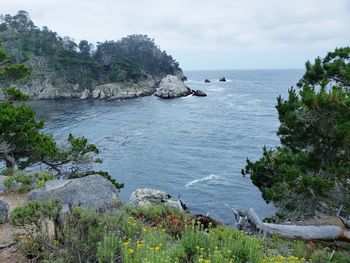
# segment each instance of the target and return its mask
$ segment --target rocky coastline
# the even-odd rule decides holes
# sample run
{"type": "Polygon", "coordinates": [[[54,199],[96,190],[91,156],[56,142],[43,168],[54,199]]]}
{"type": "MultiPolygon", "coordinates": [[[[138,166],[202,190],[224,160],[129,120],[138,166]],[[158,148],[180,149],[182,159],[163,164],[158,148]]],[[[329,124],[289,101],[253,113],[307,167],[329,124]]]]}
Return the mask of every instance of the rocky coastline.
{"type": "MultiPolygon", "coordinates": [[[[190,95],[199,96],[207,96],[202,90],[192,90],[186,86],[185,82],[186,78],[182,72],[182,71],[175,75],[168,75],[164,77],[153,77],[149,76],[143,80],[136,82],[123,82],[99,84],[90,89],[86,89],[79,86],[79,84],[69,84],[54,86],[49,80],[32,80],[31,83],[23,85],[14,85],[30,96],[32,100],[73,99],[88,99],[111,100],[122,100],[155,95],[155,96],[166,99],[186,96],[190,95]]],[[[0,101],[4,95],[0,93],[0,101]]]]}

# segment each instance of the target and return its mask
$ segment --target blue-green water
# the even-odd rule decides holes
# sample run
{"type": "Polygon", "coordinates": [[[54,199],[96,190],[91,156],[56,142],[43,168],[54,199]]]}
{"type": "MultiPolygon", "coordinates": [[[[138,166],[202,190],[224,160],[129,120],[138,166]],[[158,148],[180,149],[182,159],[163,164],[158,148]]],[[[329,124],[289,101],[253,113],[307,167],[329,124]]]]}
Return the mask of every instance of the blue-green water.
{"type": "Polygon", "coordinates": [[[62,140],[70,133],[81,136],[85,136],[102,150],[101,156],[105,161],[99,168],[105,169],[121,182],[125,182],[125,187],[121,192],[122,199],[128,200],[131,192],[137,188],[146,187],[159,189],[175,196],[179,195],[193,213],[208,214],[228,224],[233,224],[234,220],[231,212],[224,204],[226,203],[239,208],[246,209],[253,207],[262,218],[275,212],[273,205],[264,202],[258,189],[251,183],[249,178],[242,177],[240,171],[244,167],[247,156],[254,161],[260,156],[264,145],[271,146],[278,145],[279,141],[276,132],[279,123],[275,108],[276,98],[279,94],[286,95],[288,88],[296,83],[302,74],[301,70],[248,70],[246,71],[195,71],[185,72],[188,77],[187,85],[191,88],[204,90],[209,95],[203,98],[194,96],[169,100],[164,100],[153,96],[123,101],[72,100],[40,101],[34,104],[40,118],[46,121],[45,131],[54,134],[55,138],[62,140]],[[224,83],[218,82],[220,76],[225,76],[228,81],[224,83]],[[204,84],[205,77],[213,81],[209,84],[204,84]]]}

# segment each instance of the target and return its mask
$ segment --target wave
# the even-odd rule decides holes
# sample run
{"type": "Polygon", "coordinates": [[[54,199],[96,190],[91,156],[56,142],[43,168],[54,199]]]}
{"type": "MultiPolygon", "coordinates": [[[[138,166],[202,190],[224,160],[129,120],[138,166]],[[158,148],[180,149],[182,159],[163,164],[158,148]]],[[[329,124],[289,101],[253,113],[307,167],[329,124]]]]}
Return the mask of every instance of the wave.
{"type": "Polygon", "coordinates": [[[215,92],[224,92],[226,89],[222,87],[215,87],[207,89],[208,91],[215,92]]]}
{"type": "Polygon", "coordinates": [[[222,178],[219,176],[214,174],[210,174],[210,175],[203,178],[197,179],[191,181],[185,185],[185,188],[189,188],[191,186],[200,182],[202,182],[212,180],[219,180],[222,178]]]}
{"type": "Polygon", "coordinates": [[[203,81],[188,79],[190,80],[188,80],[184,83],[189,84],[205,84],[204,79],[203,81]]]}

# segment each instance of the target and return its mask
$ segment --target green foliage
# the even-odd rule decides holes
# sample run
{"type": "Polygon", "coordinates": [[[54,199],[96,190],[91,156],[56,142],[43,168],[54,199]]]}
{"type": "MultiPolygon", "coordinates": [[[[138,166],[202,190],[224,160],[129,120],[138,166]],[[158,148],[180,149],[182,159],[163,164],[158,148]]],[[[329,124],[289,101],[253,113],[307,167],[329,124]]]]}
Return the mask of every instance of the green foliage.
{"type": "Polygon", "coordinates": [[[153,39],[150,38],[146,35],[129,35],[116,43],[116,48],[133,61],[139,66],[141,70],[147,74],[153,75],[172,74],[179,68],[179,64],[169,55],[167,55],[165,51],[161,51],[156,45],[153,39]]]}
{"type": "Polygon", "coordinates": [[[25,94],[20,90],[14,87],[5,87],[3,90],[5,96],[5,100],[8,101],[12,102],[13,101],[25,101],[30,99],[30,96],[29,96],[25,94]]]}
{"type": "MultiPolygon", "coordinates": [[[[200,262],[204,263],[241,262],[283,262],[287,263],[324,262],[319,260],[327,258],[328,262],[347,262],[348,254],[340,243],[336,249],[333,245],[326,244],[305,243],[301,241],[291,241],[275,236],[262,240],[256,237],[247,235],[243,232],[224,226],[203,230],[202,226],[193,221],[189,224],[176,235],[171,235],[167,229],[157,225],[161,214],[165,220],[171,220],[169,216],[175,211],[167,207],[153,206],[145,208],[126,206],[112,215],[103,214],[79,208],[75,208],[60,221],[57,236],[53,236],[43,230],[43,222],[56,218],[57,214],[51,215],[49,210],[57,207],[51,203],[33,202],[16,209],[12,216],[17,224],[31,230],[34,224],[40,231],[21,244],[21,250],[26,256],[45,262],[124,262],[128,263],[150,262],[200,262]]],[[[177,215],[182,213],[176,210],[177,215]]]]}
{"type": "Polygon", "coordinates": [[[275,149],[264,149],[262,158],[255,162],[248,161],[243,174],[249,174],[254,184],[259,187],[265,200],[275,202],[281,213],[288,214],[289,219],[313,216],[316,211],[334,214],[335,210],[342,205],[344,214],[350,212],[349,180],[350,174],[350,94],[349,86],[350,74],[350,47],[337,49],[333,52],[329,52],[325,58],[317,58],[314,63],[307,62],[305,76],[298,82],[299,94],[294,88],[290,88],[288,99],[278,97],[276,107],[279,115],[280,125],[278,132],[282,146],[275,149]],[[321,206],[321,202],[327,206],[321,206]]]}
{"type": "Polygon", "coordinates": [[[42,136],[39,131],[43,126],[43,122],[35,120],[35,111],[30,107],[23,104],[17,105],[7,102],[0,102],[0,142],[2,145],[0,152],[0,158],[6,162],[8,168],[13,168],[17,164],[21,164],[24,158],[28,157],[32,152],[40,137],[42,136]]]}
{"type": "Polygon", "coordinates": [[[146,74],[154,76],[162,76],[173,73],[179,70],[179,65],[171,56],[167,55],[165,51],[161,51],[149,37],[142,35],[135,35],[129,36],[118,41],[106,41],[102,43],[98,43],[95,48],[92,44],[85,40],[81,40],[78,45],[69,37],[60,37],[57,33],[50,30],[46,27],[40,29],[34,25],[26,11],[20,11],[14,16],[6,15],[4,21],[0,25],[0,41],[4,43],[5,48],[9,52],[11,59],[18,63],[25,63],[30,66],[32,72],[31,79],[40,79],[44,76],[48,77],[58,87],[68,84],[74,85],[78,83],[80,87],[89,88],[97,84],[112,82],[135,82],[147,78],[146,74]]]}
{"type": "MultiPolygon", "coordinates": [[[[129,213],[134,216],[144,221],[153,226],[157,226],[161,228],[166,230],[167,233],[175,237],[181,234],[187,226],[191,225],[191,215],[182,212],[177,209],[164,205],[153,205],[149,207],[139,207],[141,208],[130,207],[129,213]]],[[[127,206],[125,209],[129,209],[127,206]]]]}
{"type": "Polygon", "coordinates": [[[31,154],[27,160],[24,166],[32,165],[38,163],[42,163],[48,166],[51,171],[55,172],[56,177],[57,176],[65,175],[69,179],[82,177],[93,174],[98,174],[102,176],[113,183],[113,184],[117,189],[121,189],[124,185],[119,183],[108,174],[108,172],[102,171],[97,171],[93,170],[93,163],[102,163],[102,160],[96,156],[101,152],[94,144],[90,144],[86,137],[76,137],[71,134],[70,133],[67,139],[67,144],[61,145],[59,146],[50,135],[42,135],[37,142],[31,154]]]}
{"type": "Polygon", "coordinates": [[[15,170],[12,168],[5,168],[1,170],[0,171],[0,175],[7,176],[11,176],[14,174],[15,170]]]}
{"type": "MultiPolygon", "coordinates": [[[[104,171],[100,171],[102,170],[98,171],[89,171],[89,174],[98,174],[102,176],[106,179],[110,181],[116,188],[116,189],[120,189],[124,188],[124,183],[119,183],[113,178],[112,177],[108,172],[104,171]]],[[[97,163],[99,163],[102,161],[99,159],[95,159],[96,164],[97,163]]]]}
{"type": "Polygon", "coordinates": [[[99,262],[115,262],[119,251],[120,254],[121,248],[121,243],[118,237],[113,235],[108,235],[108,234],[103,238],[102,242],[98,243],[97,252],[96,257],[97,255],[98,261],[99,262]]]}
{"type": "Polygon", "coordinates": [[[0,44],[0,88],[1,88],[11,83],[12,83],[25,79],[30,74],[29,70],[25,65],[21,64],[17,64],[9,63],[9,57],[2,46],[0,44]]]}
{"type": "Polygon", "coordinates": [[[35,188],[39,188],[43,187],[46,182],[53,179],[53,177],[50,173],[46,172],[40,173],[32,172],[34,173],[26,173],[22,171],[16,169],[13,173],[4,180],[4,185],[9,188],[12,188],[16,191],[23,192],[29,191],[35,188]]]}
{"type": "Polygon", "coordinates": [[[0,80],[2,84],[9,84],[23,79],[29,75],[29,70],[25,65],[21,64],[12,64],[2,68],[0,72],[0,80]]]}
{"type": "Polygon", "coordinates": [[[350,67],[349,63],[350,55],[350,47],[344,47],[342,48],[336,48],[334,52],[329,52],[323,60],[319,56],[313,64],[306,62],[306,72],[303,77],[298,83],[298,86],[301,87],[304,85],[311,85],[313,86],[318,85],[323,86],[331,81],[334,81],[341,86],[350,86],[350,67]]]}
{"type": "Polygon", "coordinates": [[[30,236],[33,237],[40,233],[44,233],[49,236],[48,229],[48,224],[47,220],[50,220],[54,222],[58,220],[62,206],[58,200],[51,200],[46,202],[40,201],[32,201],[27,203],[22,206],[16,207],[11,213],[11,223],[16,226],[20,226],[25,228],[30,236]]]}
{"type": "Polygon", "coordinates": [[[0,67],[0,88],[4,88],[5,101],[0,101],[0,160],[5,161],[8,168],[14,168],[15,164],[21,165],[22,159],[28,157],[32,151],[34,146],[41,135],[39,131],[43,126],[43,122],[37,121],[35,118],[35,113],[32,108],[24,104],[16,105],[12,104],[14,100],[24,100],[29,98],[18,89],[6,86],[9,81],[11,82],[22,79],[30,73],[24,65],[18,64],[7,64],[6,54],[1,51],[2,62],[0,59],[0,64],[5,63],[3,67],[0,67]]]}
{"type": "Polygon", "coordinates": [[[38,201],[32,201],[15,208],[11,213],[11,222],[13,225],[21,227],[25,229],[30,238],[25,240],[21,241],[20,251],[28,258],[38,261],[50,257],[55,243],[56,242],[52,242],[58,238],[59,217],[62,206],[58,200],[51,200],[46,202],[38,201]],[[49,225],[53,225],[54,230],[54,234],[52,235],[49,225]],[[53,236],[53,238],[49,237],[53,236]]]}
{"type": "MultiPolygon", "coordinates": [[[[85,137],[74,137],[71,133],[67,139],[67,145],[58,146],[52,136],[40,132],[44,125],[44,121],[37,121],[35,117],[35,112],[32,108],[25,104],[19,105],[12,103],[17,100],[27,100],[29,97],[16,88],[6,86],[3,90],[5,97],[5,101],[0,101],[0,161],[5,161],[7,168],[11,171],[17,166],[22,169],[35,164],[45,164],[59,176],[65,171],[68,178],[75,178],[97,173],[101,175],[112,182],[117,189],[123,188],[123,184],[119,184],[106,172],[102,171],[96,172],[92,170],[92,163],[100,163],[103,161],[97,157],[99,150],[94,144],[90,144],[85,137]]],[[[15,80],[26,76],[30,73],[25,66],[13,64],[2,68],[1,62],[7,62],[7,55],[0,46],[0,49],[0,75],[0,86],[5,83],[1,78],[15,80]]],[[[24,18],[28,15],[22,12],[19,16],[21,27],[30,23],[24,18]]],[[[20,186],[22,191],[30,190],[32,187],[27,181],[20,186]]],[[[41,187],[45,181],[42,177],[38,182],[41,187]]],[[[29,182],[32,178],[28,175],[29,182]]]]}
{"type": "Polygon", "coordinates": [[[20,252],[27,258],[31,260],[38,261],[43,258],[45,258],[50,255],[50,251],[46,245],[46,240],[40,235],[33,237],[30,242],[23,242],[21,245],[20,252]]]}

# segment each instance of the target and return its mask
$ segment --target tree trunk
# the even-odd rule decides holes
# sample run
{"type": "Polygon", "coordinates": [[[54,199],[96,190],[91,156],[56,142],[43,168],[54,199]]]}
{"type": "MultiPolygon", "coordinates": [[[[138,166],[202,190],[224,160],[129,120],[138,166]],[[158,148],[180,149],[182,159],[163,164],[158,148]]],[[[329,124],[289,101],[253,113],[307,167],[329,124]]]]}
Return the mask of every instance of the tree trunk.
{"type": "Polygon", "coordinates": [[[243,212],[239,211],[236,209],[233,210],[237,219],[239,219],[239,223],[238,227],[244,230],[251,229],[262,231],[267,234],[277,234],[287,238],[295,239],[314,240],[342,240],[350,243],[350,230],[346,228],[345,224],[338,218],[333,218],[328,220],[316,222],[315,220],[314,224],[309,222],[302,222],[287,224],[275,224],[267,223],[263,223],[252,208],[247,211],[243,212]]]}
{"type": "Polygon", "coordinates": [[[8,168],[9,168],[13,169],[15,166],[15,159],[12,153],[11,145],[5,142],[0,140],[0,153],[1,159],[5,161],[7,169],[8,168]]]}
{"type": "Polygon", "coordinates": [[[7,154],[5,154],[5,158],[6,166],[7,168],[14,169],[15,167],[15,161],[14,157],[11,156],[7,154]]]}

